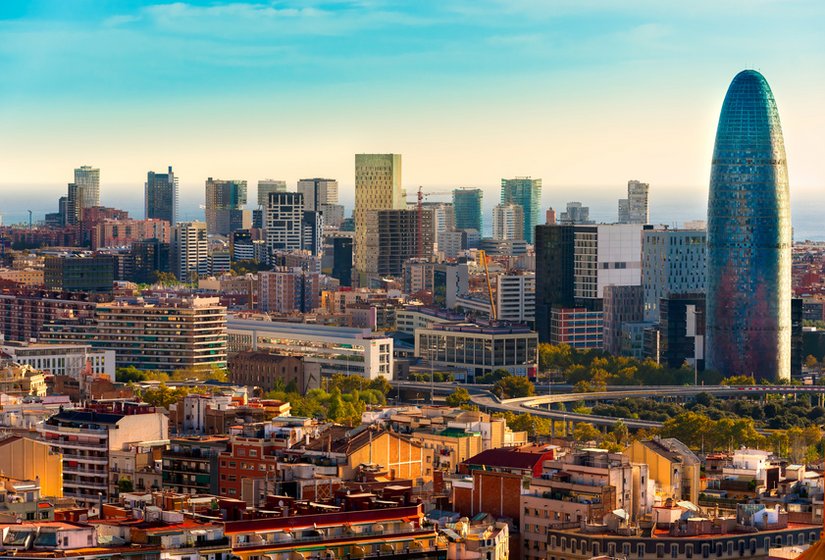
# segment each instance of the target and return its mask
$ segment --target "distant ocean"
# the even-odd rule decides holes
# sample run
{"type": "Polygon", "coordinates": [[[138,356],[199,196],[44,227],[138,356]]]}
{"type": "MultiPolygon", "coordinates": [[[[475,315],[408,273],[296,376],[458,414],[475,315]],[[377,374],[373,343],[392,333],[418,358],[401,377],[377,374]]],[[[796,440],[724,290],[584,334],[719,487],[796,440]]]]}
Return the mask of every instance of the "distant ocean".
{"type": "MultiPolygon", "coordinates": [[[[32,210],[33,221],[42,221],[46,213],[57,211],[58,197],[64,193],[56,187],[0,185],[0,214],[3,224],[28,223],[28,209],[32,210]]],[[[666,192],[658,191],[653,185],[650,203],[651,223],[679,227],[688,221],[706,219],[706,190],[697,188],[668,188],[666,192]],[[693,194],[685,198],[680,194],[693,194]]],[[[552,206],[558,213],[563,211],[567,201],[576,200],[589,207],[592,221],[610,223],[617,219],[617,200],[622,193],[617,189],[610,189],[611,194],[616,191],[615,198],[605,196],[605,189],[589,188],[568,188],[545,185],[542,198],[542,208],[552,206]]],[[[825,197],[809,196],[792,196],[792,220],[795,240],[825,241],[825,197]]],[[[143,188],[132,185],[102,185],[101,196],[103,205],[124,209],[137,219],[143,216],[143,188]]],[[[186,185],[181,187],[180,220],[203,219],[203,212],[198,206],[203,203],[202,187],[198,185],[186,185]]],[[[485,236],[490,234],[492,209],[498,202],[498,190],[491,186],[485,188],[485,236]]],[[[352,186],[341,184],[341,203],[346,206],[347,215],[351,214],[353,199],[352,186]]],[[[447,190],[441,187],[432,187],[424,190],[447,190]]],[[[249,195],[251,201],[255,195],[253,186],[249,195]]],[[[429,200],[450,200],[448,196],[429,200]]],[[[539,222],[545,221],[543,211],[539,222]]],[[[407,199],[413,201],[412,195],[407,199]]]]}

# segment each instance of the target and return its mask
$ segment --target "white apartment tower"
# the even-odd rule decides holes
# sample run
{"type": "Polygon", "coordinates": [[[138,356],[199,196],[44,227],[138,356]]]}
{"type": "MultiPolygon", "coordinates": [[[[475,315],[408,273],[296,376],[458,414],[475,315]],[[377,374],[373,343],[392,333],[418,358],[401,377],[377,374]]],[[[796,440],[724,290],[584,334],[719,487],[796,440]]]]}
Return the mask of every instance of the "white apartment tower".
{"type": "Polygon", "coordinates": [[[500,240],[522,240],[524,231],[524,210],[520,205],[509,203],[503,203],[496,206],[493,210],[493,227],[492,238],[500,240]]]}
{"type": "Polygon", "coordinates": [[[368,232],[368,214],[373,211],[390,209],[401,210],[406,208],[405,194],[401,184],[402,170],[401,154],[355,154],[355,199],[354,214],[355,226],[354,267],[360,273],[365,275],[367,268],[367,235],[377,235],[376,231],[368,232]]]}
{"type": "Polygon", "coordinates": [[[649,184],[634,180],[629,180],[627,187],[627,198],[618,200],[618,222],[625,224],[645,224],[649,223],[649,207],[648,202],[649,188],[649,184]]]}
{"type": "Polygon", "coordinates": [[[199,277],[209,274],[209,258],[206,223],[201,221],[178,223],[172,231],[172,239],[170,248],[172,271],[180,282],[195,282],[199,277]]]}
{"type": "Polygon", "coordinates": [[[304,199],[300,193],[276,192],[270,194],[265,212],[264,225],[266,233],[267,251],[269,255],[276,251],[297,251],[303,249],[303,233],[304,199]]]}

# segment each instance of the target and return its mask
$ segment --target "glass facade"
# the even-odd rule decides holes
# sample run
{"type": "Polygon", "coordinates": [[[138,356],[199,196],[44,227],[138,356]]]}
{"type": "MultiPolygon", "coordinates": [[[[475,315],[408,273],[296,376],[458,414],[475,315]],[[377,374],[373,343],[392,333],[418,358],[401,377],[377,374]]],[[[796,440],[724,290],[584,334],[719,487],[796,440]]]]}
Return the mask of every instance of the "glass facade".
{"type": "Polygon", "coordinates": [[[460,230],[467,229],[476,229],[481,235],[483,226],[482,209],[483,190],[479,189],[455,189],[453,192],[453,200],[455,228],[460,230]]]}
{"type": "Polygon", "coordinates": [[[523,239],[533,245],[534,237],[534,228],[539,222],[539,213],[542,179],[534,179],[527,177],[518,177],[514,179],[501,179],[501,204],[512,203],[523,207],[524,218],[523,222],[524,234],[523,239]]]}
{"type": "Polygon", "coordinates": [[[789,379],[791,355],[791,231],[788,178],[784,145],[779,117],[774,97],[764,77],[756,71],[747,70],[738,74],[730,85],[721,111],[713,156],[708,207],[707,357],[707,367],[729,375],[753,375],[758,378],[776,380],[789,379]]]}

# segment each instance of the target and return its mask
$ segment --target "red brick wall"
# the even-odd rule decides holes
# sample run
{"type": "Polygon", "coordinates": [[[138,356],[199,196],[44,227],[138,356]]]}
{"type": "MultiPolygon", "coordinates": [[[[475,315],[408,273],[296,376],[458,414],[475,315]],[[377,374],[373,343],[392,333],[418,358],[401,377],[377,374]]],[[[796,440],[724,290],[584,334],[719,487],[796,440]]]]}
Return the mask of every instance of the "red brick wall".
{"type": "Polygon", "coordinates": [[[480,471],[473,471],[473,489],[453,488],[453,507],[464,516],[470,517],[481,512],[488,513],[496,517],[508,517],[513,519],[517,524],[520,520],[520,500],[522,481],[521,476],[503,473],[480,471]]]}

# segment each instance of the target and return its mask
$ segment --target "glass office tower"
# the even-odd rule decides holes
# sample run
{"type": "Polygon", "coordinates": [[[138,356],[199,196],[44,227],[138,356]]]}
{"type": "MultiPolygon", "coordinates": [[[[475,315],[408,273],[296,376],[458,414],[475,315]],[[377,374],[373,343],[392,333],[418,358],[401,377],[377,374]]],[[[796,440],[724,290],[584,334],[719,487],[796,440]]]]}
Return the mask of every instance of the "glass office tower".
{"type": "Polygon", "coordinates": [[[532,244],[534,240],[534,228],[538,223],[542,180],[528,177],[517,177],[513,179],[501,179],[501,204],[509,203],[518,205],[522,207],[524,216],[523,224],[524,240],[532,244]]]}
{"type": "Polygon", "coordinates": [[[734,78],[724,99],[718,126],[712,164],[708,209],[707,355],[707,367],[728,375],[752,375],[759,379],[786,380],[790,377],[791,355],[791,229],[788,179],[784,144],[777,107],[769,85],[761,73],[746,69],[734,78]]]}
{"type": "Polygon", "coordinates": [[[462,188],[453,190],[453,202],[455,222],[455,228],[460,230],[467,229],[475,229],[482,235],[483,221],[482,207],[483,193],[481,189],[462,188]]]}

